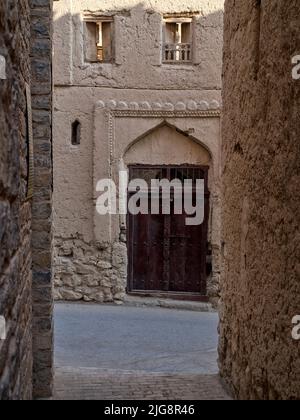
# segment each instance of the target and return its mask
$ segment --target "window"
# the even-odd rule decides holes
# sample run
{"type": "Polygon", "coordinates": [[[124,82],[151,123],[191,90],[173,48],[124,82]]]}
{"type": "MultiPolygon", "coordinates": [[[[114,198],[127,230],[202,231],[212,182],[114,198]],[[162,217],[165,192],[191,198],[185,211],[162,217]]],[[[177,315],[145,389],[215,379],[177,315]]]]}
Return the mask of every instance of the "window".
{"type": "Polygon", "coordinates": [[[76,121],[72,123],[72,127],[71,140],[72,145],[76,146],[80,145],[81,139],[81,124],[77,119],[76,121]]]}
{"type": "Polygon", "coordinates": [[[168,18],[164,20],[164,37],[163,58],[164,63],[179,63],[192,62],[192,18],[168,18]]]}
{"type": "Polygon", "coordinates": [[[113,59],[113,20],[100,20],[92,21],[88,20],[90,21],[85,21],[85,60],[88,62],[111,62],[113,59]]]}

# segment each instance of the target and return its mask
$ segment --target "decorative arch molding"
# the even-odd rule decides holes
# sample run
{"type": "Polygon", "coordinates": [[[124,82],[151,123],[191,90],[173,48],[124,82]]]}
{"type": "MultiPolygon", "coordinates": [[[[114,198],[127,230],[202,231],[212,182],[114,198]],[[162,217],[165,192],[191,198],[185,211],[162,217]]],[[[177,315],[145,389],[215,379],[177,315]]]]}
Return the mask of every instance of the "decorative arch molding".
{"type": "Polygon", "coordinates": [[[156,113],[169,112],[174,112],[178,113],[185,112],[198,112],[196,111],[212,113],[219,112],[222,107],[221,101],[213,100],[209,101],[203,100],[198,101],[196,100],[180,101],[175,103],[167,102],[154,102],[142,101],[138,102],[132,101],[131,102],[125,101],[118,101],[113,99],[106,101],[98,101],[95,108],[102,109],[107,109],[113,111],[117,113],[119,111],[124,112],[129,112],[132,116],[132,112],[136,112],[140,115],[144,112],[152,112],[156,113]]]}
{"type": "MultiPolygon", "coordinates": [[[[98,101],[95,105],[93,162],[94,194],[94,202],[96,203],[98,196],[96,189],[97,184],[100,179],[109,178],[117,181],[119,170],[125,170],[123,160],[124,154],[135,143],[152,131],[165,124],[174,128],[194,141],[207,150],[212,158],[212,178],[218,177],[219,157],[215,148],[210,148],[209,141],[201,141],[199,136],[187,132],[182,128],[188,120],[188,126],[196,126],[203,122],[207,125],[212,124],[208,120],[219,120],[215,126],[219,127],[221,112],[218,101],[210,104],[205,101],[187,101],[174,104],[169,103],[157,105],[146,102],[130,102],[110,100],[106,102],[98,101]],[[118,124],[126,124],[126,119],[131,127],[131,133],[127,132],[118,124]],[[198,109],[202,107],[207,109],[198,109]]],[[[96,242],[112,243],[119,238],[119,216],[108,216],[105,222],[100,218],[95,209],[94,224],[94,237],[96,242]]]]}
{"type": "Polygon", "coordinates": [[[184,136],[204,149],[208,152],[212,161],[213,161],[213,154],[209,147],[203,142],[199,139],[192,135],[187,131],[182,130],[182,129],[175,124],[171,124],[168,120],[164,119],[161,123],[152,128],[145,132],[130,143],[126,149],[124,151],[122,158],[136,145],[145,138],[159,129],[164,127],[168,127],[176,131],[180,134],[184,136]]]}
{"type": "MultiPolygon", "coordinates": [[[[132,118],[155,119],[159,119],[163,121],[180,118],[183,119],[189,119],[220,118],[222,112],[218,109],[202,110],[190,110],[186,109],[181,111],[161,109],[162,110],[146,110],[142,107],[133,110],[127,109],[122,110],[103,107],[103,102],[99,103],[98,101],[96,108],[96,113],[105,112],[108,125],[108,132],[110,152],[110,162],[112,163],[114,159],[113,153],[115,140],[115,120],[119,118],[132,118]]],[[[194,140],[207,149],[212,157],[213,155],[209,147],[195,137],[194,140]]],[[[177,126],[176,128],[180,130],[177,126]]]]}

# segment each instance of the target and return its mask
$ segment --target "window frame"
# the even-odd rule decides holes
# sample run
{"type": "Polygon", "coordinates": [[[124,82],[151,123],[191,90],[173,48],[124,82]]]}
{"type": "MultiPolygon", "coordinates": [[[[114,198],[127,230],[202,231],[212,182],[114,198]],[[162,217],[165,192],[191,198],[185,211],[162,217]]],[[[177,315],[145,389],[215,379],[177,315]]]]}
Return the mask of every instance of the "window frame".
{"type": "Polygon", "coordinates": [[[173,16],[169,15],[167,16],[163,16],[163,20],[162,37],[163,40],[162,45],[162,65],[190,65],[194,64],[194,16],[188,16],[190,17],[185,16],[175,15],[173,16]],[[167,24],[187,24],[187,22],[190,26],[190,43],[170,43],[166,42],[167,24]],[[187,54],[191,58],[182,60],[180,59],[172,59],[170,60],[166,59],[166,45],[172,45],[177,46],[183,45],[190,46],[185,48],[185,53],[183,53],[184,49],[182,50],[179,48],[177,52],[174,48],[173,54],[179,55],[182,54],[187,54]]]}
{"type": "MultiPolygon", "coordinates": [[[[113,16],[104,16],[84,15],[83,18],[84,31],[83,32],[84,39],[83,46],[83,54],[85,63],[96,64],[112,64],[115,60],[115,21],[113,16]],[[87,58],[86,52],[87,42],[88,44],[87,25],[88,23],[92,23],[98,25],[101,23],[109,23],[111,27],[110,37],[111,49],[111,54],[110,59],[105,60],[105,59],[101,60],[97,58],[94,60],[87,58]]],[[[95,45],[95,51],[97,57],[98,55],[98,42],[95,45]]]]}

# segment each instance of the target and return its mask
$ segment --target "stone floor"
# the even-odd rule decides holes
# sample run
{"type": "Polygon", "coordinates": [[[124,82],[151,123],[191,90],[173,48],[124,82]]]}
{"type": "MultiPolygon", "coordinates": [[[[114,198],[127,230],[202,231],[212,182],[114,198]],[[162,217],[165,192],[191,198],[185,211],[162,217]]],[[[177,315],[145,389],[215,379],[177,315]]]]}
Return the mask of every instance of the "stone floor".
{"type": "Polygon", "coordinates": [[[229,400],[221,384],[217,375],[168,374],[143,372],[136,371],[132,372],[83,368],[58,368],[56,371],[55,384],[55,400],[62,400],[133,400],[184,400],[229,400]]]}
{"type": "Polygon", "coordinates": [[[70,400],[89,400],[98,399],[125,400],[160,399],[175,400],[190,399],[199,400],[228,398],[219,381],[217,374],[217,333],[218,317],[216,313],[204,313],[182,310],[155,308],[143,308],[85,304],[60,304],[55,305],[55,342],[56,354],[55,399],[70,400]]]}

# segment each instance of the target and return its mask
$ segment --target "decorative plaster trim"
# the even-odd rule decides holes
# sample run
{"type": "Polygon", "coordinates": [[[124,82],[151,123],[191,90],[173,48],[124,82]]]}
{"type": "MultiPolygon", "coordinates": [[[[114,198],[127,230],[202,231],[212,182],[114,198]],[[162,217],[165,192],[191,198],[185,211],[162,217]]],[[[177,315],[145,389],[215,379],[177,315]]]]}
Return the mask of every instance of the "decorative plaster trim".
{"type": "MultiPolygon", "coordinates": [[[[105,103],[101,101],[97,103],[96,110],[104,110],[106,113],[106,117],[108,125],[108,135],[110,159],[110,176],[112,176],[112,167],[114,160],[115,132],[115,118],[157,118],[161,119],[168,118],[220,118],[222,112],[218,109],[212,110],[176,110],[175,107],[171,104],[168,104],[160,110],[146,109],[146,102],[142,103],[142,108],[138,106],[138,103],[135,103],[135,109],[125,109],[124,102],[120,103],[124,110],[117,109],[117,104],[115,101],[109,101],[108,104],[112,105],[112,102],[116,103],[116,108],[112,108],[112,106],[105,107],[105,103]],[[172,111],[170,105],[172,105],[174,108],[172,111]],[[167,106],[169,110],[166,109],[167,106]]],[[[179,103],[183,105],[183,102],[179,103]]]]}
{"type": "MultiPolygon", "coordinates": [[[[183,102],[179,102],[175,104],[169,103],[153,103],[151,106],[149,102],[132,102],[128,103],[123,101],[119,102],[111,100],[107,102],[100,101],[96,103],[95,110],[95,129],[100,130],[97,116],[101,116],[105,115],[105,119],[107,130],[105,130],[105,137],[101,140],[107,141],[108,149],[107,160],[109,163],[109,175],[112,180],[113,178],[116,165],[120,163],[115,154],[116,139],[115,135],[116,127],[116,121],[118,118],[155,119],[159,120],[180,118],[193,119],[208,119],[220,118],[221,114],[220,104],[216,101],[209,103],[205,101],[198,102],[194,101],[183,102]]],[[[110,216],[107,225],[107,232],[103,232],[103,225],[99,226],[97,216],[94,220],[94,234],[97,241],[103,241],[103,235],[107,234],[108,240],[111,240],[112,234],[112,222],[110,216]]],[[[97,174],[98,163],[96,155],[94,155],[93,173],[95,185],[99,178],[97,174]]],[[[100,117],[99,121],[103,121],[100,117]]],[[[95,200],[98,198],[95,195],[95,200]]]]}
{"type": "Polygon", "coordinates": [[[117,101],[112,99],[106,102],[102,101],[98,101],[96,105],[96,109],[105,109],[115,113],[115,116],[120,116],[127,117],[125,116],[135,117],[144,116],[148,117],[153,115],[155,118],[158,114],[160,116],[164,113],[171,113],[171,117],[173,115],[180,116],[183,112],[185,117],[187,112],[193,117],[195,112],[195,117],[214,117],[220,115],[221,105],[218,101],[214,100],[209,102],[207,101],[200,101],[190,100],[185,102],[181,101],[174,104],[169,102],[163,103],[156,102],[152,103],[146,101],[138,102],[117,101]]]}
{"type": "Polygon", "coordinates": [[[219,118],[221,114],[220,110],[200,111],[154,111],[111,111],[110,114],[117,118],[219,118]]]}
{"type": "Polygon", "coordinates": [[[110,177],[112,178],[112,169],[111,162],[113,161],[114,153],[114,118],[113,113],[108,111],[107,114],[108,126],[109,144],[110,161],[110,165],[109,169],[110,173],[110,177]]]}

